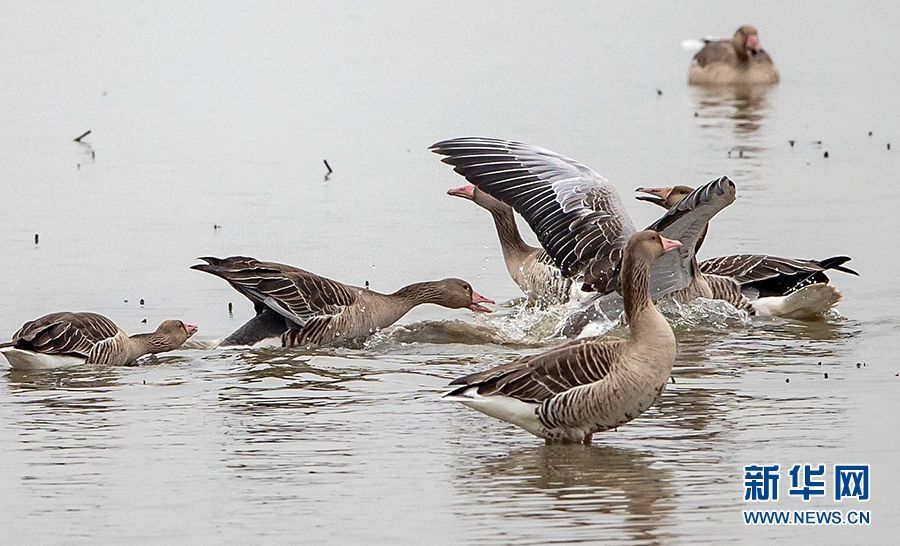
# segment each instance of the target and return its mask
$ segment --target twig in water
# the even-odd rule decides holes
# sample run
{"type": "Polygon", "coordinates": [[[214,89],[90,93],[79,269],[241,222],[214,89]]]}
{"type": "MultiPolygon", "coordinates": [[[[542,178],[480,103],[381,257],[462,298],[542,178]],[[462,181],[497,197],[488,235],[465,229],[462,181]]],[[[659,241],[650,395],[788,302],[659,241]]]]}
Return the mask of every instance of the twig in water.
{"type": "Polygon", "coordinates": [[[76,142],[81,142],[82,139],[90,134],[91,134],[92,130],[88,130],[73,140],[76,142]]]}

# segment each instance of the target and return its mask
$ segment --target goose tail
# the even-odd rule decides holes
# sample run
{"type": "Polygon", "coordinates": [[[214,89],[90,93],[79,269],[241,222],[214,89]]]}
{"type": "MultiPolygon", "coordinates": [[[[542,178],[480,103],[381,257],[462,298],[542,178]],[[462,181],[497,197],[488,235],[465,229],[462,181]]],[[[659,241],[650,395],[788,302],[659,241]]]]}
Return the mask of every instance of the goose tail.
{"type": "Polygon", "coordinates": [[[775,316],[792,319],[809,319],[817,317],[829,310],[841,301],[842,295],[837,289],[830,285],[822,283],[816,283],[804,287],[786,296],[764,297],[752,302],[754,310],[758,316],[775,316]]]}

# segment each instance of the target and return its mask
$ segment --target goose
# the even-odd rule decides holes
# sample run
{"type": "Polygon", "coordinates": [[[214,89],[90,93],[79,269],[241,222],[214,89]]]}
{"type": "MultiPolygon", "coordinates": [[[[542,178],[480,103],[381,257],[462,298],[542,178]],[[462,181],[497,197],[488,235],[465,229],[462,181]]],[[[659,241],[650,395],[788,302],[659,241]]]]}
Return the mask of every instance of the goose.
{"type": "Polygon", "coordinates": [[[476,312],[491,312],[480,303],[496,303],[491,299],[478,294],[467,281],[455,278],[411,284],[391,294],[383,294],[367,289],[341,283],[292,266],[240,256],[224,258],[201,257],[207,263],[194,265],[191,269],[203,271],[222,278],[254,304],[256,315],[236,331],[220,342],[219,346],[251,346],[263,340],[280,337],[283,347],[312,347],[332,344],[339,341],[366,337],[395,323],[415,306],[430,303],[453,309],[467,308],[476,312]]]}
{"type": "Polygon", "coordinates": [[[522,238],[516,225],[513,208],[492,197],[472,184],[467,185],[449,190],[447,194],[469,200],[488,211],[492,215],[498,235],[505,264],[512,279],[526,295],[530,302],[551,305],[568,301],[572,285],[572,279],[564,276],[548,254],[543,249],[530,246],[522,238]]]}
{"type": "Polygon", "coordinates": [[[694,55],[689,69],[688,82],[692,85],[768,84],[773,84],[779,82],[779,74],[770,56],[761,48],[757,28],[745,24],[737,30],[731,39],[713,40],[707,39],[703,48],[694,55]]]}
{"type": "MultiPolygon", "coordinates": [[[[784,296],[810,284],[828,284],[830,280],[825,271],[830,270],[840,271],[858,276],[857,272],[843,265],[852,259],[847,256],[835,256],[819,260],[809,260],[788,258],[759,254],[741,254],[712,258],[699,263],[701,273],[729,277],[737,281],[743,292],[758,298],[784,296]]],[[[652,203],[667,209],[672,207],[693,191],[691,187],[680,185],[669,187],[648,188],[640,187],[636,191],[647,195],[636,196],[636,199],[652,203]]],[[[697,243],[697,251],[701,247],[707,230],[706,229],[697,243]]]]}
{"type": "Polygon", "coordinates": [[[198,330],[197,326],[177,320],[167,320],[161,323],[154,332],[129,336],[107,317],[92,312],[56,312],[25,323],[13,336],[11,342],[0,345],[0,349],[12,368],[29,370],[68,367],[87,363],[109,365],[128,365],[144,355],[161,353],[177,349],[198,330]]]}
{"type": "MultiPolygon", "coordinates": [[[[512,207],[520,213],[535,233],[544,249],[565,277],[582,279],[582,290],[598,293],[582,305],[581,311],[570,316],[561,333],[576,336],[592,319],[622,312],[623,302],[618,292],[617,268],[625,243],[635,229],[616,188],[598,173],[574,160],[552,151],[519,142],[479,137],[463,137],[435,143],[430,149],[443,157],[443,161],[481,190],[512,207]]],[[[710,295],[711,289],[699,273],[694,256],[695,244],[710,218],[735,200],[734,182],[724,176],[705,184],[648,228],[684,243],[679,251],[667,255],[650,266],[650,293],[654,301],[669,295],[683,301],[702,295],[710,295]]]]}
{"type": "Polygon", "coordinates": [[[542,353],[521,358],[513,362],[453,380],[442,398],[458,402],[490,416],[516,425],[549,443],[592,443],[593,434],[618,427],[636,418],[658,400],[667,385],[676,355],[676,339],[669,324],[651,300],[649,274],[652,261],[681,246],[681,242],[668,239],[650,229],[631,235],[624,249],[620,275],[626,315],[630,333],[627,340],[595,337],[570,341],[542,353]]]}

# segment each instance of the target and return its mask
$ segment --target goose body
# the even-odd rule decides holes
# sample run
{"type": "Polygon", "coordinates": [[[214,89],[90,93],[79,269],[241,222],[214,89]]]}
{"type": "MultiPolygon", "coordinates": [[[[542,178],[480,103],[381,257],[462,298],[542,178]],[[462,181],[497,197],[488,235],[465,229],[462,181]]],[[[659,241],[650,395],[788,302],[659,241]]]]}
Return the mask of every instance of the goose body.
{"type": "MultiPolygon", "coordinates": [[[[690,287],[686,288],[681,292],[697,291],[694,296],[723,300],[753,315],[770,316],[781,316],[785,318],[804,318],[816,316],[836,305],[841,299],[840,293],[828,284],[829,279],[825,271],[831,269],[857,275],[855,271],[844,266],[851,259],[846,256],[837,256],[819,260],[804,260],[754,254],[740,254],[709,259],[698,264],[695,257],[691,265],[696,271],[690,287]]],[[[647,201],[669,210],[677,206],[695,190],[686,186],[656,188],[637,188],[638,192],[644,193],[637,200],[647,201]]],[[[702,235],[695,242],[695,256],[708,232],[708,224],[703,227],[702,235]]],[[[683,302],[692,299],[676,293],[676,299],[683,302]]]]}
{"type": "Polygon", "coordinates": [[[705,40],[705,45],[693,58],[689,69],[688,82],[693,85],[772,84],[779,82],[779,74],[770,56],[760,47],[757,29],[751,26],[746,25],[739,28],[731,39],[719,40],[705,40]]]}
{"type": "Polygon", "coordinates": [[[567,278],[543,249],[530,246],[522,238],[516,225],[513,209],[470,183],[469,185],[450,190],[448,194],[470,200],[491,213],[499,239],[505,264],[510,276],[527,297],[530,302],[549,305],[563,303],[569,300],[573,282],[571,278],[567,278]]]}
{"type": "Polygon", "coordinates": [[[479,303],[494,301],[480,295],[466,282],[459,279],[448,279],[414,284],[404,287],[392,294],[385,294],[335,281],[289,265],[260,261],[250,257],[235,256],[227,258],[204,257],[205,264],[194,265],[192,269],[204,271],[222,278],[254,304],[257,315],[221,342],[222,346],[253,345],[265,339],[279,338],[284,347],[302,346],[309,347],[333,344],[342,341],[367,337],[379,330],[390,326],[418,304],[432,303],[451,308],[468,308],[477,312],[490,312],[479,303]]]}
{"type": "Polygon", "coordinates": [[[454,380],[444,398],[460,402],[487,415],[512,423],[549,442],[591,442],[593,434],[623,425],[647,410],[659,397],[667,384],[676,354],[676,341],[670,326],[650,300],[648,276],[651,262],[668,251],[676,249],[681,244],[664,238],[649,229],[631,237],[624,251],[622,270],[623,295],[630,332],[628,339],[587,338],[567,342],[548,351],[454,380]]]}
{"type": "Polygon", "coordinates": [[[111,320],[100,314],[85,312],[60,312],[47,315],[26,323],[12,337],[12,342],[3,345],[0,349],[13,369],[49,369],[81,365],[86,363],[108,365],[128,365],[143,355],[175,350],[197,331],[197,327],[178,321],[164,321],[154,333],[129,336],[111,320]]]}

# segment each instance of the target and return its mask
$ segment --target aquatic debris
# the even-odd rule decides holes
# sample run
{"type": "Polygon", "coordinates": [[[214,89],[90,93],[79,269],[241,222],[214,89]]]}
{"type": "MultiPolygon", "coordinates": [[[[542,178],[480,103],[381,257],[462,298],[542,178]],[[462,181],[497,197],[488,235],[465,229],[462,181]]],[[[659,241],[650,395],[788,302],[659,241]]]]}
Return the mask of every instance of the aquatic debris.
{"type": "Polygon", "coordinates": [[[139,301],[139,305],[143,306],[145,305],[145,301],[142,297],[139,301]]]}
{"type": "Polygon", "coordinates": [[[826,150],[824,153],[824,158],[829,158],[829,152],[826,150]]]}
{"type": "Polygon", "coordinates": [[[333,173],[333,171],[328,162],[327,159],[323,159],[323,162],[327,170],[327,172],[324,177],[324,180],[327,181],[332,173],[333,173]]]}
{"type": "Polygon", "coordinates": [[[657,88],[657,90],[656,88],[657,96],[662,96],[663,93],[662,90],[657,88]]]}
{"type": "Polygon", "coordinates": [[[34,236],[34,244],[37,245],[39,244],[39,234],[35,233],[34,236]]]}
{"type": "Polygon", "coordinates": [[[91,134],[92,130],[87,130],[87,131],[83,133],[79,136],[74,139],[73,138],[74,142],[79,142],[79,144],[82,140],[82,139],[91,134]]]}
{"type": "Polygon", "coordinates": [[[795,140],[788,140],[790,147],[793,148],[795,144],[795,140]]]}
{"type": "Polygon", "coordinates": [[[227,307],[229,316],[232,316],[233,314],[233,306],[232,302],[229,302],[227,307]]]}

